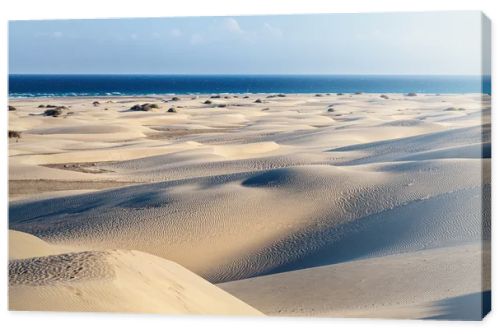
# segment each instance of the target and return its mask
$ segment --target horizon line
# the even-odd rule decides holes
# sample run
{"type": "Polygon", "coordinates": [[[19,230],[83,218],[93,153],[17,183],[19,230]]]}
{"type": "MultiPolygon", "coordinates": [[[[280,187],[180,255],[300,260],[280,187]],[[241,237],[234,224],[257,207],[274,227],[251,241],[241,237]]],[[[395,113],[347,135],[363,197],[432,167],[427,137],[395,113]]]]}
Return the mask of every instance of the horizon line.
{"type": "Polygon", "coordinates": [[[74,75],[87,75],[91,76],[104,75],[115,75],[117,76],[136,75],[165,76],[491,76],[491,74],[458,74],[436,73],[421,74],[409,73],[351,73],[347,74],[331,73],[8,73],[9,76],[14,75],[65,75],[69,76],[74,75]]]}

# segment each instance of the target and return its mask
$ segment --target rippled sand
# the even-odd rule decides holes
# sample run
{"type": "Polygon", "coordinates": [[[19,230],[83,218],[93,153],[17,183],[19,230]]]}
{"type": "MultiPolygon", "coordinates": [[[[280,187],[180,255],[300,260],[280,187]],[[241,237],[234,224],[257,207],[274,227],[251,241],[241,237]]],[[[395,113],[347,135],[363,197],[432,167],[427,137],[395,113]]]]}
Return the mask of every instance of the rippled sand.
{"type": "MultiPolygon", "coordinates": [[[[170,96],[106,98],[19,99],[9,102],[17,110],[9,112],[9,130],[21,131],[21,139],[9,139],[10,229],[30,234],[45,245],[30,255],[58,266],[61,259],[93,254],[85,263],[97,263],[100,257],[116,259],[127,272],[111,290],[97,293],[102,303],[84,304],[68,297],[74,291],[63,287],[85,285],[87,280],[67,282],[68,273],[58,267],[49,282],[41,278],[46,273],[29,258],[11,259],[10,307],[14,309],[51,309],[115,311],[113,299],[135,312],[230,314],[233,306],[237,314],[295,315],[424,318],[480,318],[481,298],[490,291],[489,275],[480,262],[489,256],[490,227],[489,206],[490,186],[490,97],[476,94],[407,96],[387,93],[388,100],[376,94],[346,95],[289,95],[279,98],[253,94],[211,98],[207,96],[179,96],[181,101],[172,101],[170,96]],[[182,283],[193,276],[193,288],[207,288],[213,296],[195,307],[195,291],[160,304],[152,291],[182,283]],[[122,284],[135,274],[136,257],[143,259],[144,274],[153,283],[139,287],[156,307],[144,307],[148,302],[126,292],[122,284]],[[66,105],[60,117],[45,117],[40,104],[66,105]],[[132,112],[129,107],[146,102],[159,104],[159,109],[132,112]],[[235,297],[224,294],[225,304],[211,309],[223,288],[235,297]],[[166,282],[159,271],[182,267],[166,282]],[[51,247],[60,247],[65,255],[52,256],[51,247]],[[175,106],[177,113],[166,112],[175,106]]],[[[111,280],[98,277],[91,279],[97,290],[111,280]]],[[[26,237],[11,240],[11,246],[22,250],[26,237]]],[[[81,293],[95,296],[93,288],[84,288],[81,293]]]]}

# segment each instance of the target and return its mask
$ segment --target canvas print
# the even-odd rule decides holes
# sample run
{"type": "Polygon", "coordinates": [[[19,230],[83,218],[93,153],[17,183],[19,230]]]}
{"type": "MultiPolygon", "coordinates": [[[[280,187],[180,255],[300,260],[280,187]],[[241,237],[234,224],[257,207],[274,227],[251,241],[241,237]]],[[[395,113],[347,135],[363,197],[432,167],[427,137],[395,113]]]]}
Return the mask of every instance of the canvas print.
{"type": "Polygon", "coordinates": [[[9,219],[9,309],[14,311],[111,312],[206,315],[332,317],[481,320],[490,309],[490,193],[491,125],[490,22],[481,12],[425,12],[407,13],[340,14],[17,21],[9,22],[9,103],[8,107],[9,219]]]}

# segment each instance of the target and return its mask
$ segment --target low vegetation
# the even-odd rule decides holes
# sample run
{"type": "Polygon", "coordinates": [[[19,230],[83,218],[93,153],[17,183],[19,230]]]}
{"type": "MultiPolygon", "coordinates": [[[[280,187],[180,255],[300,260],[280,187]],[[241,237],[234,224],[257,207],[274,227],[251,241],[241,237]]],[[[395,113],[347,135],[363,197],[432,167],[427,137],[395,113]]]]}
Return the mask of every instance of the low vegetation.
{"type": "Polygon", "coordinates": [[[44,112],[44,116],[58,117],[63,114],[62,109],[56,108],[54,109],[49,109],[44,112]]]}
{"type": "Polygon", "coordinates": [[[143,103],[145,104],[137,104],[131,107],[130,110],[137,111],[149,111],[153,109],[157,109],[161,108],[157,105],[159,104],[143,103]]]}
{"type": "Polygon", "coordinates": [[[20,139],[21,137],[21,133],[20,131],[10,130],[8,132],[8,138],[20,139]]]}
{"type": "Polygon", "coordinates": [[[445,109],[443,110],[445,111],[463,111],[466,109],[464,108],[449,107],[445,109]]]}

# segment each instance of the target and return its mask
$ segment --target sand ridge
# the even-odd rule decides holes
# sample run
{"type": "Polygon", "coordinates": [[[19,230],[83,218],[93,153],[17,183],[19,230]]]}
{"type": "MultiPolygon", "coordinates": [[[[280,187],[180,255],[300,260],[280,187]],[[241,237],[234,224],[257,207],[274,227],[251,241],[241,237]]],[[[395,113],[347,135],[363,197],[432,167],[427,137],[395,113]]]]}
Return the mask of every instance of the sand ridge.
{"type": "MultiPolygon", "coordinates": [[[[107,250],[105,251],[85,251],[11,260],[9,264],[9,307],[14,310],[134,312],[146,313],[185,314],[261,315],[261,313],[182,267],[172,262],[140,252],[126,250],[107,250]]],[[[38,239],[39,244],[45,243],[38,239]]]]}

